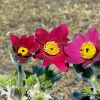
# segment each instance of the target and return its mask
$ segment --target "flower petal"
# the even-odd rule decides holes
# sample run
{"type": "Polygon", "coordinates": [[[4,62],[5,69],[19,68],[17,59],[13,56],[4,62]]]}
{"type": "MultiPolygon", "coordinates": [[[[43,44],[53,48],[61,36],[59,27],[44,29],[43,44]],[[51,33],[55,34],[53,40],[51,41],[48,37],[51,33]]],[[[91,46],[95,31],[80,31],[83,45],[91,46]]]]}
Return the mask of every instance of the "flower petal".
{"type": "Polygon", "coordinates": [[[35,38],[34,35],[30,35],[27,39],[27,44],[31,44],[35,42],[35,38]]]}
{"type": "Polygon", "coordinates": [[[81,35],[83,34],[77,33],[79,34],[75,35],[74,40],[75,41],[68,44],[68,45],[64,47],[64,49],[65,53],[69,56],[66,60],[66,62],[74,64],[79,64],[84,62],[84,59],[81,58],[80,52],[80,48],[83,43],[86,42],[85,36],[81,35]]]}
{"type": "Polygon", "coordinates": [[[25,47],[27,42],[27,38],[28,34],[25,34],[21,36],[20,41],[19,40],[20,46],[21,46],[25,47]]]}
{"type": "Polygon", "coordinates": [[[33,45],[33,49],[35,53],[39,48],[41,46],[37,43],[34,43],[33,45]]]}
{"type": "Polygon", "coordinates": [[[90,41],[94,43],[95,44],[96,44],[99,38],[99,34],[96,28],[94,27],[95,28],[90,28],[87,33],[86,37],[87,41],[90,41]]]}
{"type": "Polygon", "coordinates": [[[28,48],[28,52],[27,56],[35,53],[39,48],[39,44],[35,43],[34,43],[30,45],[30,48],[28,48]]]}
{"type": "Polygon", "coordinates": [[[65,46],[66,45],[69,40],[70,42],[70,39],[66,38],[62,38],[62,43],[61,44],[65,46]]]}
{"type": "Polygon", "coordinates": [[[64,62],[57,61],[53,64],[59,68],[57,69],[59,69],[64,72],[68,71],[69,67],[68,69],[69,66],[64,62]]]}
{"type": "MultiPolygon", "coordinates": [[[[93,58],[93,62],[98,61],[100,61],[100,51],[96,51],[98,52],[96,56],[93,58]]],[[[100,50],[100,49],[99,48],[99,50],[100,50]]]]}
{"type": "Polygon", "coordinates": [[[49,35],[47,31],[41,28],[37,28],[39,29],[36,29],[35,34],[36,37],[38,41],[40,41],[43,45],[48,39],[48,37],[49,35]]]}
{"type": "Polygon", "coordinates": [[[53,57],[52,56],[52,60],[53,62],[58,61],[65,61],[67,59],[67,55],[63,52],[62,52],[57,55],[53,57]]]}
{"type": "Polygon", "coordinates": [[[57,39],[62,37],[66,37],[68,34],[68,28],[66,24],[61,24],[59,27],[55,28],[52,30],[51,31],[49,37],[52,41],[52,39],[57,39]]]}
{"type": "Polygon", "coordinates": [[[86,39],[85,36],[80,33],[79,33],[75,35],[74,38],[74,42],[78,44],[80,47],[85,41],[86,43],[86,39]]]}
{"type": "Polygon", "coordinates": [[[35,59],[43,59],[43,57],[44,57],[42,52],[39,50],[38,50],[34,53],[36,54],[32,57],[35,59]]]}
{"type": "Polygon", "coordinates": [[[86,60],[82,59],[77,59],[69,57],[66,59],[67,64],[68,63],[76,64],[80,64],[84,62],[86,60]]]}
{"type": "Polygon", "coordinates": [[[85,70],[88,66],[88,65],[92,63],[92,61],[90,60],[86,60],[88,61],[84,61],[86,62],[82,64],[84,65],[82,65],[85,70]]]}
{"type": "Polygon", "coordinates": [[[18,52],[17,51],[19,47],[19,37],[13,34],[10,34],[10,38],[12,46],[13,46],[14,52],[18,52]]]}
{"type": "Polygon", "coordinates": [[[20,62],[24,62],[28,59],[27,58],[20,56],[18,56],[18,61],[20,62]]]}
{"type": "Polygon", "coordinates": [[[42,65],[43,67],[47,66],[51,64],[50,61],[50,59],[48,58],[44,58],[42,65]]]}
{"type": "Polygon", "coordinates": [[[79,59],[81,59],[80,54],[80,46],[75,43],[69,43],[68,45],[64,47],[64,50],[66,54],[72,58],[79,59]]]}
{"type": "Polygon", "coordinates": [[[13,34],[10,34],[10,39],[13,46],[18,42],[19,42],[19,37],[13,34]]]}
{"type": "Polygon", "coordinates": [[[29,49],[33,48],[33,45],[35,41],[35,39],[34,35],[32,35],[26,38],[26,40],[25,47],[29,49]]]}

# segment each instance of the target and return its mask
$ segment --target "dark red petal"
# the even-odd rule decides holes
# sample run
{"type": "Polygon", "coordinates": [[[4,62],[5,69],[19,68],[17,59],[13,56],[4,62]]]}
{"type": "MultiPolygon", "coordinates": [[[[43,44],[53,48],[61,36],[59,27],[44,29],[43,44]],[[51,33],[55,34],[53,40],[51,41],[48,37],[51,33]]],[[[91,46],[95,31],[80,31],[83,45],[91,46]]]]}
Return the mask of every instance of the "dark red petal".
{"type": "Polygon", "coordinates": [[[65,45],[67,45],[67,42],[71,40],[67,38],[62,38],[62,43],[60,44],[65,45]]]}
{"type": "Polygon", "coordinates": [[[33,46],[34,52],[35,52],[39,49],[40,45],[38,43],[34,43],[33,46]]]}
{"type": "Polygon", "coordinates": [[[48,37],[49,35],[47,31],[41,28],[37,28],[39,29],[36,29],[35,34],[36,37],[38,41],[39,41],[43,44],[46,43],[47,39],[48,41],[48,37]]]}
{"type": "Polygon", "coordinates": [[[18,56],[18,61],[20,62],[24,62],[28,59],[27,58],[20,56],[18,56]]]}
{"type": "Polygon", "coordinates": [[[20,41],[19,40],[20,46],[21,46],[25,47],[27,43],[27,38],[28,34],[25,34],[21,36],[20,41]]]}
{"type": "Polygon", "coordinates": [[[29,52],[31,52],[31,51],[34,52],[38,50],[39,48],[39,44],[35,42],[35,37],[32,35],[33,36],[29,36],[29,38],[27,40],[26,46],[24,47],[28,48],[29,52]],[[35,51],[33,51],[33,50],[34,50],[35,51]]]}
{"type": "Polygon", "coordinates": [[[47,66],[51,64],[52,64],[49,58],[44,58],[42,65],[43,66],[47,66]]]}
{"type": "Polygon", "coordinates": [[[63,53],[65,52],[62,52],[52,58],[52,60],[53,62],[58,61],[65,61],[67,59],[67,55],[65,54],[63,53]]]}
{"type": "Polygon", "coordinates": [[[35,38],[34,35],[30,35],[27,39],[27,45],[30,44],[34,43],[35,42],[35,38]]]}
{"type": "Polygon", "coordinates": [[[57,61],[53,64],[58,67],[58,69],[64,72],[68,71],[69,67],[68,69],[69,66],[64,62],[61,62],[57,61]]]}
{"type": "Polygon", "coordinates": [[[44,58],[43,53],[39,50],[37,51],[36,51],[35,55],[32,57],[35,59],[40,59],[44,58]]]}
{"type": "Polygon", "coordinates": [[[90,28],[87,33],[86,37],[87,41],[90,41],[94,43],[95,44],[96,44],[99,38],[99,34],[96,28],[90,28]]]}
{"type": "Polygon", "coordinates": [[[10,34],[10,38],[11,42],[14,52],[18,52],[17,51],[19,47],[19,37],[13,34],[10,34]]]}
{"type": "Polygon", "coordinates": [[[68,28],[66,24],[61,24],[59,27],[55,28],[52,30],[51,31],[49,37],[51,39],[57,39],[62,37],[66,37],[68,34],[68,28]]]}
{"type": "Polygon", "coordinates": [[[35,53],[39,48],[39,44],[35,43],[34,42],[31,46],[30,44],[30,48],[28,48],[30,54],[35,53]]]}
{"type": "Polygon", "coordinates": [[[10,39],[13,46],[17,43],[19,43],[19,37],[13,34],[10,34],[10,39]]]}

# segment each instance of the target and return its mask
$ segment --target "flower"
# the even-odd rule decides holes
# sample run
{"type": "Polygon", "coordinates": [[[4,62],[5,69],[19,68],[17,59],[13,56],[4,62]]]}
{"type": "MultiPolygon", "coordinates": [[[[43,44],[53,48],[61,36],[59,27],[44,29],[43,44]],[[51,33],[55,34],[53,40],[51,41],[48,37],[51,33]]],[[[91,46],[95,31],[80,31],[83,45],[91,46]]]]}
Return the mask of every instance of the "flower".
{"type": "Polygon", "coordinates": [[[65,60],[68,62],[74,64],[83,64],[81,65],[85,68],[87,68],[89,64],[91,64],[96,61],[99,61],[100,59],[100,45],[99,34],[96,28],[94,27],[95,28],[90,28],[87,33],[86,36],[83,35],[79,33],[76,35],[75,34],[74,41],[70,43],[66,46],[65,46],[64,50],[67,55],[70,56],[65,60]]]}
{"type": "Polygon", "coordinates": [[[36,59],[43,59],[42,67],[43,65],[43,67],[52,64],[56,65],[59,69],[63,71],[67,71],[68,69],[68,63],[65,62],[66,58],[67,60],[67,56],[64,52],[64,47],[67,43],[69,40],[69,39],[65,37],[68,35],[68,29],[66,25],[67,24],[61,24],[60,26],[51,30],[49,34],[45,29],[41,28],[36,29],[35,34],[36,40],[39,45],[40,43],[40,47],[39,49],[36,53],[34,57],[36,59]]]}
{"type": "Polygon", "coordinates": [[[10,38],[13,49],[15,55],[17,55],[18,59],[19,62],[23,62],[27,60],[28,58],[29,57],[35,52],[38,50],[39,46],[35,41],[35,39],[34,35],[27,36],[29,35],[25,34],[20,37],[17,36],[13,34],[10,34],[10,38]]]}

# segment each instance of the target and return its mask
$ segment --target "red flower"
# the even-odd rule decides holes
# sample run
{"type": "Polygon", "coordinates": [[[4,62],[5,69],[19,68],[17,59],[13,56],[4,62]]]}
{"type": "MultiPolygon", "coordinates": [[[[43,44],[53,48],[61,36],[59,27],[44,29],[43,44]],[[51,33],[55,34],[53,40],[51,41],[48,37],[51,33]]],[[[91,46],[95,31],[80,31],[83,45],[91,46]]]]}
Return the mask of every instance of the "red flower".
{"type": "Polygon", "coordinates": [[[31,56],[31,54],[37,51],[39,47],[39,46],[36,42],[35,44],[35,39],[34,35],[29,36],[26,34],[25,34],[20,37],[17,36],[13,34],[10,34],[10,38],[13,49],[15,55],[17,55],[18,59],[19,62],[23,62],[27,60],[27,58],[31,56]]]}
{"type": "Polygon", "coordinates": [[[66,25],[65,24],[61,24],[59,27],[55,28],[49,33],[45,30],[41,28],[38,28],[35,33],[36,39],[38,44],[40,44],[40,48],[39,49],[36,53],[34,57],[35,58],[39,59],[43,59],[42,67],[43,66],[47,66],[51,64],[52,64],[56,65],[59,69],[63,71],[67,71],[68,69],[68,64],[64,61],[67,59],[67,55],[64,53],[64,49],[63,49],[65,45],[66,45],[69,40],[69,39],[65,37],[68,35],[68,29],[66,25]]]}
{"type": "Polygon", "coordinates": [[[99,34],[96,28],[92,28],[90,29],[89,29],[85,37],[84,35],[83,35],[79,33],[80,34],[75,35],[74,40],[75,41],[70,43],[63,49],[65,49],[65,53],[69,56],[66,60],[67,60],[67,62],[75,64],[83,64],[83,67],[86,68],[88,67],[88,65],[96,61],[100,61],[100,45],[99,34]]]}

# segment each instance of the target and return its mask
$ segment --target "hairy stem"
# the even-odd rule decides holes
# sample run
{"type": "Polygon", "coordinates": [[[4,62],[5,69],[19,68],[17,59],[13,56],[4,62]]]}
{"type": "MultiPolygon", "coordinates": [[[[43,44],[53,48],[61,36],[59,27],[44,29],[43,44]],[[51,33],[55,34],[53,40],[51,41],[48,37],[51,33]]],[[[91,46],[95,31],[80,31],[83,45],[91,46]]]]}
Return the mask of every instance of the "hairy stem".
{"type": "Polygon", "coordinates": [[[18,64],[17,69],[17,86],[21,91],[21,89],[23,85],[23,69],[21,64],[18,64]]]}

